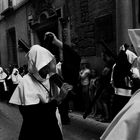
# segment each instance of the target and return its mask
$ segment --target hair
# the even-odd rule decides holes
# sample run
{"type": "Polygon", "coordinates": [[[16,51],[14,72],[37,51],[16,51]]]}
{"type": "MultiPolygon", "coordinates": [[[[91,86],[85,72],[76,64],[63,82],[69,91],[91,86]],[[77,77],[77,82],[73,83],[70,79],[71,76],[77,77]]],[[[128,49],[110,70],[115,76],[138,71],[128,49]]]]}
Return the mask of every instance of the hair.
{"type": "Polygon", "coordinates": [[[47,45],[51,45],[54,37],[53,36],[50,32],[49,34],[45,34],[44,37],[44,44],[47,45]]]}

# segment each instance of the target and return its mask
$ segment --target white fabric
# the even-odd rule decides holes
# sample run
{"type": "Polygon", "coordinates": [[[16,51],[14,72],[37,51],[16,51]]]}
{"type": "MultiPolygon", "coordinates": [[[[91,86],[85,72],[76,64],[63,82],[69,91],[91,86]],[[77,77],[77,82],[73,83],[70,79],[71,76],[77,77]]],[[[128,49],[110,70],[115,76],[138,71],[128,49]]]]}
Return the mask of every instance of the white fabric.
{"type": "Polygon", "coordinates": [[[129,50],[126,50],[127,60],[128,58],[129,63],[131,63],[132,64],[137,57],[136,54],[129,50]]]}
{"type": "Polygon", "coordinates": [[[0,82],[2,82],[4,86],[4,90],[7,91],[8,90],[7,87],[5,80],[5,79],[7,76],[8,75],[4,72],[2,67],[0,67],[0,82]]]}
{"type": "MultiPolygon", "coordinates": [[[[37,81],[31,77],[31,73],[32,74],[37,78],[37,80],[41,81],[44,86],[49,90],[50,90],[49,74],[46,79],[43,79],[39,76],[38,71],[46,65],[50,63],[54,58],[54,57],[49,51],[42,47],[38,45],[34,45],[31,49],[28,54],[28,60],[29,73],[25,75],[21,81],[18,85],[13,94],[9,102],[13,104],[22,105],[29,105],[38,104],[40,101],[44,103],[48,103],[50,99],[49,96],[49,94],[45,88],[37,81]]],[[[57,107],[56,112],[57,121],[62,133],[62,129],[61,118],[57,107]]],[[[55,93],[58,94],[58,93],[59,92],[55,93]]],[[[56,95],[55,95],[53,96],[58,96],[56,95]]]]}
{"type": "Polygon", "coordinates": [[[87,69],[82,69],[79,74],[81,79],[81,83],[84,87],[85,86],[89,84],[89,78],[90,70],[86,68],[87,69]]]}
{"type": "MultiPolygon", "coordinates": [[[[36,80],[31,77],[30,74],[26,74],[18,85],[11,98],[9,102],[15,104],[19,105],[23,105],[38,104],[41,100],[41,102],[48,103],[50,99],[49,98],[49,94],[43,86],[36,80]]],[[[27,56],[28,56],[28,65],[29,73],[33,74],[36,78],[37,79],[42,82],[43,85],[49,90],[50,90],[49,75],[46,79],[42,79],[39,75],[38,71],[45,66],[51,62],[54,58],[54,56],[46,49],[38,45],[33,45],[35,46],[32,46],[27,56]]]]}
{"type": "Polygon", "coordinates": [[[100,139],[103,140],[140,140],[140,90],[138,90],[131,98],[129,101],[117,115],[114,119],[110,124],[103,134],[100,139]]]}
{"type": "Polygon", "coordinates": [[[131,41],[138,56],[140,56],[140,29],[128,29],[128,33],[131,41]]]}
{"type": "Polygon", "coordinates": [[[19,73],[18,69],[14,68],[11,75],[12,80],[13,84],[19,84],[20,80],[21,82],[22,77],[19,73]],[[16,76],[15,74],[16,72],[16,76]]]}
{"type": "Polygon", "coordinates": [[[126,96],[130,97],[131,95],[131,90],[120,88],[114,88],[115,90],[115,94],[117,95],[126,96]]]}
{"type": "Polygon", "coordinates": [[[29,61],[28,66],[28,68],[29,72],[34,73],[34,72],[38,72],[41,68],[45,66],[49,63],[54,59],[54,55],[50,54],[52,53],[50,52],[46,49],[42,47],[39,45],[35,45],[33,46],[32,46],[27,56],[28,56],[28,63],[29,61]]]}
{"type": "Polygon", "coordinates": [[[4,80],[7,76],[8,75],[4,72],[2,67],[0,67],[0,83],[2,79],[3,82],[3,78],[4,80]]]}
{"type": "Polygon", "coordinates": [[[18,85],[13,94],[9,102],[14,104],[21,105],[27,105],[38,104],[40,101],[45,103],[49,102],[49,95],[47,91],[41,86],[43,85],[40,85],[37,81],[33,80],[29,74],[28,74],[24,76],[22,80],[18,85]]]}
{"type": "MultiPolygon", "coordinates": [[[[116,88],[114,85],[113,80],[113,76],[114,68],[116,65],[115,63],[112,68],[111,79],[110,83],[111,83],[114,88],[115,92],[113,92],[117,95],[126,96],[130,97],[131,95],[132,90],[120,88],[116,88]]],[[[129,87],[130,85],[131,87],[129,79],[126,78],[126,79],[128,82],[127,81],[129,87]]]]}
{"type": "Polygon", "coordinates": [[[134,75],[136,76],[134,77],[140,78],[140,72],[138,68],[134,67],[132,67],[131,71],[133,74],[134,75]]]}
{"type": "Polygon", "coordinates": [[[61,117],[59,111],[58,106],[56,110],[56,115],[58,122],[58,124],[60,128],[62,134],[63,134],[62,127],[61,117]]]}

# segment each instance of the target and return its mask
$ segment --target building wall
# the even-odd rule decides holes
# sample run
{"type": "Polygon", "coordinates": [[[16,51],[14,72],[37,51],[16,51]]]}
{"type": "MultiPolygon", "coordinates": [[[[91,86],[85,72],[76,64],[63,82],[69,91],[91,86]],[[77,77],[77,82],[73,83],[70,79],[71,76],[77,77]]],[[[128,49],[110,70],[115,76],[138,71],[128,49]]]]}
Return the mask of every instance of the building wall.
{"type": "MultiPolygon", "coordinates": [[[[24,41],[24,42],[30,46],[30,37],[28,31],[28,27],[27,12],[27,7],[23,7],[21,8],[16,12],[15,16],[15,20],[16,34],[17,43],[19,42],[17,41],[20,39],[24,41]]],[[[23,51],[25,50],[20,51],[17,49],[18,52],[18,60],[19,66],[21,66],[27,63],[25,58],[25,54],[27,54],[23,51]]],[[[17,46],[18,49],[18,44],[17,45],[17,46]]]]}
{"type": "Polygon", "coordinates": [[[6,45],[7,47],[6,33],[5,28],[6,30],[6,25],[4,21],[0,21],[0,64],[5,67],[6,65],[7,67],[7,48],[6,45]]]}
{"type": "Polygon", "coordinates": [[[18,40],[20,39],[24,40],[27,44],[29,44],[29,40],[27,26],[26,8],[27,7],[21,7],[23,8],[20,8],[13,13],[11,15],[4,18],[0,21],[0,29],[1,35],[0,33],[1,51],[1,65],[5,67],[7,67],[9,65],[8,60],[8,49],[10,49],[6,47],[8,47],[7,40],[7,36],[6,34],[7,30],[14,27],[15,28],[16,36],[16,43],[18,64],[20,66],[26,63],[26,61],[24,57],[25,56],[25,52],[23,51],[19,51],[18,46],[18,40]],[[4,54],[6,55],[3,55],[4,54]]]}
{"type": "Polygon", "coordinates": [[[104,63],[101,58],[101,54],[102,50],[104,47],[100,44],[97,42],[101,39],[103,39],[106,43],[109,49],[114,53],[116,53],[116,32],[115,5],[115,1],[113,0],[73,0],[68,2],[68,8],[69,6],[71,25],[70,24],[71,30],[71,39],[72,43],[76,44],[77,50],[81,56],[87,59],[93,68],[97,69],[97,71],[101,71],[104,65],[104,63]]]}
{"type": "MultiPolygon", "coordinates": [[[[78,44],[79,49],[80,49],[93,48],[94,51],[92,52],[93,54],[94,55],[96,55],[96,35],[98,34],[96,31],[98,25],[96,23],[96,19],[98,19],[100,17],[105,17],[106,15],[110,15],[110,19],[107,20],[111,20],[112,24],[109,32],[111,32],[110,34],[116,35],[114,34],[115,30],[115,22],[114,23],[115,9],[114,11],[115,4],[113,0],[74,0],[69,2],[69,7],[71,18],[71,34],[72,42],[78,44]]],[[[104,18],[103,20],[101,25],[105,26],[104,28],[106,28],[107,27],[104,24],[104,18]]],[[[109,43],[113,42],[115,39],[115,37],[111,39],[109,43]]],[[[81,55],[93,55],[86,53],[88,54],[83,54],[82,50],[81,53],[81,55]]],[[[107,31],[106,29],[105,32],[107,31]]],[[[85,50],[84,51],[85,53],[85,50]]]]}
{"type": "MultiPolygon", "coordinates": [[[[90,60],[88,61],[94,65],[92,66],[98,69],[103,69],[97,64],[102,64],[101,55],[102,50],[104,46],[97,42],[101,39],[103,39],[109,48],[113,53],[117,53],[118,44],[116,42],[121,39],[116,38],[116,33],[124,35],[124,39],[123,37],[122,40],[129,39],[126,36],[126,29],[120,32],[118,28],[121,22],[124,28],[125,25],[123,21],[123,16],[117,20],[116,15],[117,15],[116,10],[116,2],[119,2],[119,0],[113,1],[115,0],[54,0],[52,4],[54,9],[56,10],[63,7],[63,12],[64,18],[69,17],[69,30],[70,35],[69,37],[72,44],[76,44],[73,48],[83,57],[87,57],[85,58],[90,60]]],[[[30,30],[28,23],[28,19],[30,14],[35,14],[35,9],[29,4],[37,2],[32,0],[26,5],[20,7],[13,13],[7,18],[3,18],[0,22],[0,40],[1,44],[0,46],[1,50],[1,54],[7,53],[8,48],[7,47],[6,34],[6,30],[14,26],[16,30],[16,37],[18,56],[18,61],[19,65],[23,65],[26,61],[24,57],[25,53],[23,52],[19,52],[18,47],[18,39],[23,39],[30,47],[30,43],[34,44],[35,43],[39,43],[37,35],[35,30],[30,30]]],[[[1,55],[1,60],[2,65],[8,65],[8,55],[1,55]]],[[[59,24],[58,30],[59,34],[60,40],[62,36],[62,25],[59,24]]],[[[137,17],[136,21],[135,28],[139,27],[138,19],[137,17]]],[[[136,13],[135,14],[136,18],[138,15],[138,11],[133,10],[132,14],[136,13]]],[[[139,9],[138,4],[138,0],[136,0],[136,10],[139,9]]],[[[134,23],[135,17],[131,18],[131,26],[132,24],[132,19],[134,23]]],[[[130,2],[130,0],[125,0],[124,5],[126,7],[125,2],[130,2]]],[[[128,17],[128,14],[124,15],[128,17]]],[[[126,9],[129,10],[128,6],[126,9]]],[[[47,2],[47,0],[43,0],[47,2]]],[[[124,12],[127,13],[127,11],[124,12]]],[[[127,23],[127,21],[124,22],[127,23]]],[[[119,12],[119,7],[118,10],[119,12]]]]}

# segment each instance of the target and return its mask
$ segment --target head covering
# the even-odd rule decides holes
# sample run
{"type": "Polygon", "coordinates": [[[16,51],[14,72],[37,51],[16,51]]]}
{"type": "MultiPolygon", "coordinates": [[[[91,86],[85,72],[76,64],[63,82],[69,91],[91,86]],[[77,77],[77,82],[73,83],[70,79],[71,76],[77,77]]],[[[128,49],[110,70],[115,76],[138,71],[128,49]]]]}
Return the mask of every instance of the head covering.
{"type": "Polygon", "coordinates": [[[14,68],[12,72],[11,77],[13,84],[18,84],[22,78],[20,74],[19,73],[18,69],[16,68],[14,68]]]}
{"type": "Polygon", "coordinates": [[[128,29],[128,34],[133,45],[136,52],[139,57],[140,55],[140,29],[128,29]]]}
{"type": "Polygon", "coordinates": [[[8,75],[4,72],[2,67],[0,67],[0,80],[4,80],[7,76],[8,75]]]}
{"type": "Polygon", "coordinates": [[[133,64],[134,61],[137,57],[137,55],[131,51],[130,50],[126,50],[126,52],[127,58],[130,64],[133,64]]]}
{"type": "Polygon", "coordinates": [[[132,73],[138,78],[140,78],[140,56],[138,57],[137,57],[133,63],[131,70],[132,73]]]}
{"type": "MultiPolygon", "coordinates": [[[[54,61],[54,56],[46,49],[38,45],[33,45],[35,46],[32,46],[28,54],[27,53],[28,61],[28,66],[29,74],[26,74],[23,78],[22,80],[18,85],[11,98],[9,102],[15,104],[21,105],[25,105],[38,104],[40,101],[45,103],[49,102],[50,98],[49,95],[51,94],[48,91],[51,91],[50,90],[50,85],[49,78],[44,79],[42,78],[41,77],[38,72],[39,72],[40,69],[49,64],[53,59],[54,61]],[[47,91],[43,86],[40,83],[41,82],[45,87],[49,90],[47,91]],[[38,80],[41,81],[39,82],[38,82],[38,80]],[[32,75],[34,76],[31,76],[32,75]]],[[[53,97],[54,96],[55,96],[54,94],[58,94],[53,92],[53,97]]]]}
{"type": "Polygon", "coordinates": [[[54,55],[52,55],[52,53],[46,49],[42,47],[39,45],[35,45],[33,46],[32,46],[28,54],[27,53],[28,63],[28,69],[29,73],[33,74],[38,80],[43,82],[45,79],[41,78],[41,77],[38,72],[39,72],[40,69],[47,65],[53,60],[54,60],[54,55]]]}
{"type": "Polygon", "coordinates": [[[0,67],[0,82],[2,82],[4,86],[4,90],[7,91],[7,86],[5,80],[5,79],[7,76],[8,75],[4,72],[2,67],[0,67]]]}

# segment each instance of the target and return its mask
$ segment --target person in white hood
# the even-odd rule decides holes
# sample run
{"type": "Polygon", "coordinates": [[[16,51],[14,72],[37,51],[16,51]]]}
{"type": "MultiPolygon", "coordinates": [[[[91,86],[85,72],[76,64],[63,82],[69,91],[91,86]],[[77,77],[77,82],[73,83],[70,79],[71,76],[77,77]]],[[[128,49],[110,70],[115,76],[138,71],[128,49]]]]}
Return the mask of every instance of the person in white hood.
{"type": "Polygon", "coordinates": [[[3,94],[7,91],[8,91],[6,83],[7,74],[5,73],[2,67],[0,67],[0,96],[5,96],[3,94]]]}
{"type": "Polygon", "coordinates": [[[72,89],[72,86],[66,83],[64,83],[60,89],[59,93],[58,88],[54,83],[50,84],[50,80],[49,79],[52,74],[56,72],[56,68],[55,57],[46,49],[38,45],[33,45],[27,55],[28,61],[28,69],[29,73],[25,75],[15,90],[9,102],[13,104],[19,105],[19,108],[21,113],[23,117],[23,122],[19,137],[19,140],[40,140],[44,139],[51,140],[55,140],[57,137],[57,140],[61,140],[63,139],[56,115],[57,105],[64,99],[68,92],[68,91],[72,89]]]}

